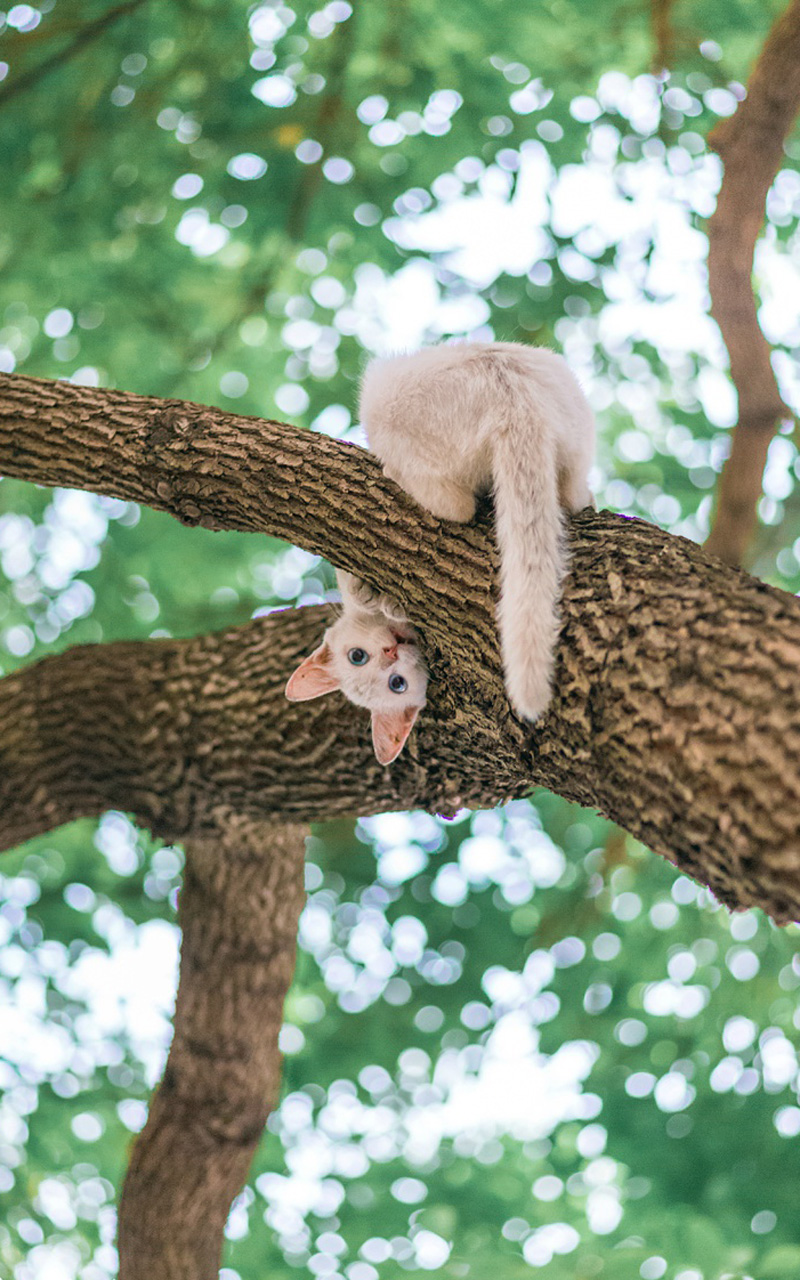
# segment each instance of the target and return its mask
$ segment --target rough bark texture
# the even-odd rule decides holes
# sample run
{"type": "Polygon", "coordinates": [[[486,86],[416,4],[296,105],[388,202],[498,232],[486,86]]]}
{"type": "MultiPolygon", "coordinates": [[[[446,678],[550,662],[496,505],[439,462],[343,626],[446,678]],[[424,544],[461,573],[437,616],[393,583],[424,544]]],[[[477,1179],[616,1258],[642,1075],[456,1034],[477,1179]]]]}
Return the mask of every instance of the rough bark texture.
{"type": "Polygon", "coordinates": [[[571,523],[572,574],[565,589],[555,702],[535,731],[515,719],[505,698],[493,620],[494,548],[489,511],[468,527],[441,524],[412,504],[364,451],[287,426],[111,392],[9,377],[0,380],[0,471],[47,483],[74,484],[164,507],[180,517],[219,528],[257,529],[295,540],[398,597],[420,629],[432,670],[431,701],[407,750],[389,770],[376,765],[369,746],[367,720],[336,696],[308,704],[287,704],[282,689],[292,666],[316,643],[324,625],[325,610],[288,611],[228,632],[193,639],[80,648],[23,670],[0,683],[0,841],[7,846],[78,815],[121,806],[168,839],[185,838],[216,808],[255,819],[304,820],[417,806],[445,812],[461,804],[485,808],[539,784],[603,812],[735,906],[760,905],[780,921],[800,917],[800,601],[711,560],[692,544],[637,521],[587,511],[571,523]]]}
{"type": "Polygon", "coordinates": [[[708,224],[709,249],[708,268],[712,314],[718,323],[729,354],[731,374],[739,399],[739,418],[732,435],[731,452],[718,484],[716,512],[706,548],[731,564],[741,564],[753,534],[769,445],[779,424],[793,416],[780,394],[770,360],[770,347],[760,328],[752,282],[754,248],[764,220],[766,196],[784,157],[784,143],[800,107],[800,0],[793,0],[771,30],[748,82],[747,95],[733,115],[716,126],[708,141],[724,162],[724,174],[716,208],[708,224]]]}
{"type": "Polygon", "coordinates": [[[296,929],[303,898],[304,828],[274,826],[218,811],[211,822],[189,840],[180,906],[182,930],[181,973],[174,1022],[174,1037],[163,1079],[151,1103],[148,1121],[135,1145],[122,1194],[119,1217],[120,1280],[210,1280],[218,1274],[223,1233],[230,1203],[243,1183],[270,1108],[278,1095],[281,1061],[278,1045],[283,1005],[294,967],[296,929]]]}

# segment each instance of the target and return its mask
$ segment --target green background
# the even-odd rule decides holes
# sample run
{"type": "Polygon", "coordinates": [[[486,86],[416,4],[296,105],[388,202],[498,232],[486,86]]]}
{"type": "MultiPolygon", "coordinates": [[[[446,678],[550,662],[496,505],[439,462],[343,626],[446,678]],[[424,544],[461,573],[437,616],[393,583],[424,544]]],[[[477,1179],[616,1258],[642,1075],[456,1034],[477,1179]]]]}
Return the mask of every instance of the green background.
{"type": "MultiPolygon", "coordinates": [[[[659,55],[648,5],[560,0],[524,6],[466,0],[251,7],[237,1],[137,5],[70,56],[73,41],[107,10],[52,2],[9,9],[0,55],[0,369],[192,399],[355,437],[356,382],[367,352],[407,341],[471,334],[552,344],[564,349],[596,407],[601,435],[595,481],[600,503],[702,539],[734,412],[720,339],[706,316],[703,228],[720,175],[704,139],[719,117],[730,114],[778,6],[772,3],[673,3],[670,41],[659,55]],[[49,73],[32,74],[59,50],[66,56],[49,73]]],[[[457,1276],[776,1280],[800,1275],[797,928],[777,929],[758,911],[730,917],[709,895],[597,817],[544,793],[493,814],[464,814],[451,824],[418,813],[324,826],[311,839],[298,971],[286,1008],[284,1094],[228,1226],[224,1280],[313,1275],[338,1280],[390,1280],[404,1271],[457,1276]]],[[[104,1280],[115,1273],[113,1197],[168,1043],[177,949],[175,900],[182,859],[113,814],[50,834],[4,857],[0,879],[0,1203],[0,1274],[20,1280],[104,1280]]],[[[0,663],[4,672],[77,642],[195,633],[245,620],[278,602],[324,599],[334,582],[326,564],[266,538],[192,530],[133,504],[2,481],[0,488],[0,663]]],[[[785,396],[795,398],[796,315],[798,142],[788,143],[755,272],[785,396]]],[[[753,571],[790,591],[800,588],[798,456],[789,433],[773,444],[753,571]]]]}

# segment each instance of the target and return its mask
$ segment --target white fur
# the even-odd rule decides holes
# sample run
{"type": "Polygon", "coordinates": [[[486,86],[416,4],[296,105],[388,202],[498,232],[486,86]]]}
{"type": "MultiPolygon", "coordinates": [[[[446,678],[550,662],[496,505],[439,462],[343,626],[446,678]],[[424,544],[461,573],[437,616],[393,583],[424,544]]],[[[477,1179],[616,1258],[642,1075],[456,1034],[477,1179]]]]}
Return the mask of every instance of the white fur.
{"type": "MultiPolygon", "coordinates": [[[[370,447],[383,464],[384,472],[437,518],[466,522],[474,516],[476,495],[493,489],[501,560],[501,595],[498,618],[506,685],[512,705],[521,716],[535,721],[551,698],[554,652],[559,630],[558,604],[566,566],[562,506],[571,513],[593,503],[586,479],[594,451],[594,420],[588,404],[564,360],[552,352],[515,343],[443,345],[369,363],[363,379],[360,408],[370,447]]],[[[362,689],[353,697],[342,679],[342,688],[351,700],[366,706],[373,692],[362,689]]]]}
{"type": "Polygon", "coordinates": [[[341,690],[353,704],[377,712],[394,712],[408,708],[422,709],[426,701],[427,673],[416,643],[416,633],[399,607],[385,596],[375,594],[368,586],[352,575],[337,570],[337,581],[342,594],[342,614],[325,633],[325,639],[331,651],[331,669],[338,678],[341,690]],[[352,666],[347,655],[352,648],[361,648],[369,654],[369,661],[362,667],[352,666]],[[393,674],[401,674],[409,685],[405,692],[398,694],[390,691],[388,681],[393,674]],[[396,659],[387,658],[385,651],[395,646],[397,653],[396,659]],[[405,642],[396,644],[398,636],[405,642]]]}
{"type": "Polygon", "coordinates": [[[381,764],[390,764],[401,751],[426,700],[427,672],[418,651],[415,632],[398,606],[348,573],[337,572],[343,603],[342,614],[326,632],[320,645],[292,672],[286,687],[286,697],[293,701],[307,701],[340,690],[353,704],[371,710],[372,741],[376,757],[381,764]],[[400,684],[399,691],[391,686],[400,684]]]}

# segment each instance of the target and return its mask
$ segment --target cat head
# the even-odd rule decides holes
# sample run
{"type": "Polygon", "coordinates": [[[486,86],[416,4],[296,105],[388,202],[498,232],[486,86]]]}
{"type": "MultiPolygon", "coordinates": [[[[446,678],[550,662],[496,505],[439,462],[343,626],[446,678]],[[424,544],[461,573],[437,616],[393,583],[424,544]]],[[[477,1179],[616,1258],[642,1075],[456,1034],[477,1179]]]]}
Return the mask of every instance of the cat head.
{"type": "Polygon", "coordinates": [[[351,617],[344,615],[326,631],[322,644],[294,671],[286,686],[286,697],[294,701],[306,701],[340,689],[350,702],[371,711],[373,747],[380,764],[390,764],[400,753],[426,700],[427,673],[416,643],[414,632],[408,624],[391,624],[381,617],[351,617]]]}

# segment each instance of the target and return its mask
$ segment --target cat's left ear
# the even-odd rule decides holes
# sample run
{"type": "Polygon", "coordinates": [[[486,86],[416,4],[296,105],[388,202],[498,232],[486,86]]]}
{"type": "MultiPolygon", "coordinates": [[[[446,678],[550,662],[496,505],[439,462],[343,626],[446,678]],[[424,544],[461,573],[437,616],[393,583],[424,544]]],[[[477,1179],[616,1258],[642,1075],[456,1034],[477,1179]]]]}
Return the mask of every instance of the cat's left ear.
{"type": "Polygon", "coordinates": [[[327,641],[323,641],[322,645],[306,658],[293,673],[286,686],[285,695],[291,701],[306,701],[322,696],[339,688],[340,682],[333,669],[333,656],[327,641]]]}
{"type": "Polygon", "coordinates": [[[390,712],[372,711],[372,734],[374,750],[378,762],[385,766],[395,760],[402,750],[409,735],[421,708],[410,707],[402,710],[390,712]]]}

